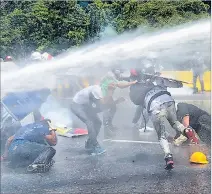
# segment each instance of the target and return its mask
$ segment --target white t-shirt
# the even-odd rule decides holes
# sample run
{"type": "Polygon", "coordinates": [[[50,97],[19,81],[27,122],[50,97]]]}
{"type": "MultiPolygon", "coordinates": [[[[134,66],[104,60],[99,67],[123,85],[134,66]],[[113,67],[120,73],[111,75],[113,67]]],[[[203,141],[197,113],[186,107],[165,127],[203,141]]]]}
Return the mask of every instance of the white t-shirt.
{"type": "Polygon", "coordinates": [[[89,99],[91,92],[95,98],[98,99],[102,99],[103,97],[101,89],[102,88],[98,85],[92,85],[94,86],[90,86],[85,88],[81,90],[77,93],[75,95],[73,99],[74,102],[78,104],[88,104],[90,100],[90,97],[89,99]]]}

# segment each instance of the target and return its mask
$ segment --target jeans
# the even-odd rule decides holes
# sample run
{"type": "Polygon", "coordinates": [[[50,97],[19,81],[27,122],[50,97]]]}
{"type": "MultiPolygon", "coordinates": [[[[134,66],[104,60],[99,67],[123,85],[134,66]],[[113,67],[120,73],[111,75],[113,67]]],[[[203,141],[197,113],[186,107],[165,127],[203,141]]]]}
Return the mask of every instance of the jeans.
{"type": "Polygon", "coordinates": [[[97,139],[98,134],[99,134],[102,123],[100,119],[95,111],[93,111],[91,106],[81,105],[74,102],[72,102],[71,106],[71,110],[82,122],[86,124],[88,131],[88,141],[92,146],[96,146],[98,144],[97,139]]]}
{"type": "Polygon", "coordinates": [[[203,115],[199,117],[198,122],[199,125],[197,126],[199,126],[197,130],[196,131],[200,138],[203,142],[209,145],[211,144],[211,116],[208,114],[203,114],[203,115]]]}
{"type": "Polygon", "coordinates": [[[111,96],[111,99],[110,99],[108,104],[104,105],[103,118],[103,123],[104,127],[110,127],[112,126],[112,122],[116,112],[117,108],[116,109],[116,104],[115,104],[113,99],[111,96]]]}
{"type": "Polygon", "coordinates": [[[44,144],[40,144],[35,142],[31,142],[23,140],[16,140],[10,145],[9,149],[8,158],[11,163],[11,167],[23,167],[28,165],[32,163],[47,147],[51,147],[49,146],[44,144]]]}
{"type": "Polygon", "coordinates": [[[166,126],[165,122],[168,121],[172,127],[177,131],[175,132],[184,132],[185,128],[177,119],[176,111],[174,102],[169,102],[162,104],[159,109],[155,110],[153,110],[150,114],[153,124],[158,136],[158,139],[163,150],[166,156],[169,152],[170,154],[170,150],[167,138],[166,126]]]}
{"type": "Polygon", "coordinates": [[[193,72],[193,87],[194,91],[196,88],[196,84],[198,76],[199,78],[201,87],[201,91],[204,91],[204,82],[203,78],[204,72],[193,72]]]}
{"type": "Polygon", "coordinates": [[[144,106],[137,106],[136,111],[134,115],[134,117],[132,123],[136,124],[139,120],[140,119],[141,119],[141,123],[140,127],[142,128],[146,126],[149,120],[149,116],[147,111],[145,111],[147,110],[142,107],[144,106]]]}

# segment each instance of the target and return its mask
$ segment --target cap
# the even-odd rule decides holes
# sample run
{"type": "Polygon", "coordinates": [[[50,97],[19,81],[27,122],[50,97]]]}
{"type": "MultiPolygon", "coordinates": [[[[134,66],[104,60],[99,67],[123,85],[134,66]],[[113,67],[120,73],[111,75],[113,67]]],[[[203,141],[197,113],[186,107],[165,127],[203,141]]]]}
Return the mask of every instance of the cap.
{"type": "Polygon", "coordinates": [[[103,96],[102,91],[100,86],[97,85],[93,87],[92,92],[93,95],[95,99],[99,99],[98,100],[103,98],[103,96]]]}

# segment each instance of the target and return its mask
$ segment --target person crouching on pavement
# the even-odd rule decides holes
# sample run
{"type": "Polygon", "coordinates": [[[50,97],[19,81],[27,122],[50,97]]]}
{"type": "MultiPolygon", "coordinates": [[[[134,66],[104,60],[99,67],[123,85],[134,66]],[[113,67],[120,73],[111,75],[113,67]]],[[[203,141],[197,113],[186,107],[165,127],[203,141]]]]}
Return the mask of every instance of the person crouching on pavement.
{"type": "Polygon", "coordinates": [[[111,138],[115,132],[117,128],[114,126],[113,126],[112,122],[116,112],[116,105],[119,103],[124,101],[125,99],[122,97],[121,97],[116,100],[113,99],[113,95],[116,88],[120,88],[121,89],[126,88],[136,83],[138,81],[135,81],[125,83],[121,81],[127,81],[121,78],[123,77],[121,76],[122,72],[121,69],[117,68],[114,68],[104,76],[101,80],[100,85],[102,89],[103,95],[105,99],[105,105],[103,115],[104,135],[104,139],[111,138]]]}
{"type": "Polygon", "coordinates": [[[102,112],[103,97],[101,87],[98,85],[92,85],[81,90],[77,93],[75,95],[71,104],[71,110],[82,122],[86,124],[88,132],[88,139],[85,143],[85,148],[88,152],[88,153],[92,155],[97,155],[102,154],[107,151],[101,147],[98,142],[97,139],[98,134],[99,134],[102,123],[98,115],[99,112],[102,112]]]}
{"type": "Polygon", "coordinates": [[[22,127],[12,136],[8,138],[5,148],[5,152],[1,159],[9,159],[11,168],[22,167],[27,167],[27,172],[36,172],[40,173],[49,171],[50,167],[54,164],[53,158],[56,152],[56,150],[51,146],[55,146],[57,143],[57,137],[54,129],[51,125],[51,121],[47,119],[27,125],[22,127]]]}
{"type": "MultiPolygon", "coordinates": [[[[198,143],[198,139],[196,138],[192,129],[188,127],[183,126],[177,119],[176,111],[175,106],[175,102],[171,95],[167,90],[167,87],[178,87],[182,86],[182,82],[180,85],[177,81],[176,83],[168,80],[167,79],[160,83],[167,84],[165,85],[157,85],[153,84],[153,78],[149,77],[149,81],[143,81],[139,80],[140,74],[143,72],[137,72],[138,79],[138,83],[130,87],[130,98],[133,103],[138,106],[143,106],[147,111],[153,124],[158,136],[158,139],[163,150],[165,155],[165,160],[166,164],[165,169],[169,170],[173,168],[174,164],[173,159],[167,138],[166,125],[167,120],[175,130],[180,132],[184,134],[194,143],[198,143]]],[[[144,78],[147,79],[147,77],[144,78]]]]}
{"type": "MultiPolygon", "coordinates": [[[[211,115],[209,114],[205,111],[199,108],[194,105],[186,103],[177,103],[176,105],[177,115],[178,121],[179,121],[186,127],[193,128],[201,140],[205,143],[210,146],[211,144],[211,115]]],[[[173,142],[175,144],[173,145],[179,146],[183,143],[187,141],[188,139],[185,135],[181,134],[178,134],[173,142]]]]}

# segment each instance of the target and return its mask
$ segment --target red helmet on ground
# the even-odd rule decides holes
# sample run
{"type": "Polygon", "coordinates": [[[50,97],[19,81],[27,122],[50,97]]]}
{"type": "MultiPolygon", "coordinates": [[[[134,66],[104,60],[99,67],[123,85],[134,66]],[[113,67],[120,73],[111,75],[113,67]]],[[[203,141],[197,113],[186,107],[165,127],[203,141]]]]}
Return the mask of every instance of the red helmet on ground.
{"type": "Polygon", "coordinates": [[[13,60],[11,56],[6,56],[5,61],[12,61],[13,60]]]}

